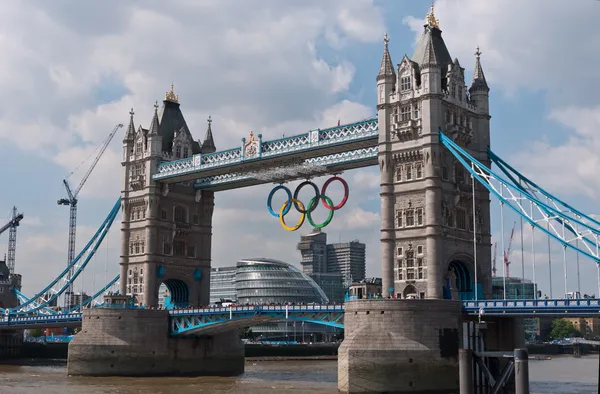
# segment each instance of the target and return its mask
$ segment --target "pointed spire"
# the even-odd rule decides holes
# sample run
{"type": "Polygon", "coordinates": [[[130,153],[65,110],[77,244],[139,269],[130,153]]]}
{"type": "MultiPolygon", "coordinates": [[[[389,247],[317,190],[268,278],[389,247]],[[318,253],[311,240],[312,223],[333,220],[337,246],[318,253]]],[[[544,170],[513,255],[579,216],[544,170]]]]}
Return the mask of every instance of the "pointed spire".
{"type": "Polygon", "coordinates": [[[477,90],[482,91],[489,92],[489,87],[485,78],[483,70],[481,64],[480,57],[482,53],[478,45],[475,55],[476,57],[476,62],[473,75],[472,84],[468,91],[473,91],[477,90]]]}
{"type": "Polygon", "coordinates": [[[211,125],[212,121],[210,114],[207,120],[208,124],[208,126],[204,140],[201,147],[201,153],[203,154],[212,153],[216,152],[216,148],[213,137],[211,125]]]}
{"type": "Polygon", "coordinates": [[[134,110],[132,107],[129,113],[130,115],[130,120],[124,140],[124,142],[130,141],[134,141],[136,132],[135,130],[134,121],[134,110]]]}
{"type": "Polygon", "coordinates": [[[420,64],[423,67],[431,67],[439,65],[434,45],[432,34],[428,34],[423,58],[420,64]]]}
{"type": "Polygon", "coordinates": [[[379,73],[377,77],[378,80],[382,78],[391,77],[395,77],[395,73],[388,47],[389,39],[387,33],[385,33],[384,38],[384,51],[379,73]]]}
{"type": "Polygon", "coordinates": [[[158,103],[156,102],[155,102],[154,107],[154,113],[149,130],[148,135],[152,136],[153,135],[158,135],[159,131],[158,107],[158,103]]]}

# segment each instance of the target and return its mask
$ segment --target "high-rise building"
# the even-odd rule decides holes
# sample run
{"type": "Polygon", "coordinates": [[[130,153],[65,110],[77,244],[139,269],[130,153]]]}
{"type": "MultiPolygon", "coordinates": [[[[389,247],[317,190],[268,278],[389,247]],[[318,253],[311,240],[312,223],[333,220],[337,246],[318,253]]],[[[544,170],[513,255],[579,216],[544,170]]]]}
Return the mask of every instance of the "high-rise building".
{"type": "Polygon", "coordinates": [[[311,275],[315,273],[327,273],[327,234],[322,232],[321,229],[315,228],[310,234],[302,235],[297,247],[301,254],[302,258],[301,263],[303,271],[306,274],[311,275]]]}
{"type": "Polygon", "coordinates": [[[354,239],[353,241],[344,243],[336,243],[327,245],[327,271],[331,273],[340,273],[345,283],[355,282],[363,280],[366,275],[366,245],[354,239]]]}
{"type": "Polygon", "coordinates": [[[356,241],[347,243],[327,244],[327,234],[316,228],[310,234],[302,235],[297,247],[302,257],[301,263],[304,273],[310,276],[323,290],[332,302],[343,302],[345,291],[350,282],[364,280],[366,273],[366,245],[356,241]]]}

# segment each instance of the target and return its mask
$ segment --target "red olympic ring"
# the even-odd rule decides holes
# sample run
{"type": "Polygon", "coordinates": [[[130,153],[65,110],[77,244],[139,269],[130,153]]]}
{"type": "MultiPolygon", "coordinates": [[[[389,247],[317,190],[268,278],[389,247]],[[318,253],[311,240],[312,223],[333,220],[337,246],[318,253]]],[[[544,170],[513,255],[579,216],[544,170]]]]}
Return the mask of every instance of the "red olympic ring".
{"type": "Polygon", "coordinates": [[[334,211],[341,209],[346,203],[348,199],[349,195],[349,188],[347,182],[342,178],[337,176],[333,176],[326,181],[323,185],[321,191],[321,196],[320,198],[324,206],[328,209],[334,211]],[[335,180],[341,182],[344,188],[344,196],[341,202],[337,205],[332,207],[325,199],[324,197],[326,194],[327,187],[335,180]]]}

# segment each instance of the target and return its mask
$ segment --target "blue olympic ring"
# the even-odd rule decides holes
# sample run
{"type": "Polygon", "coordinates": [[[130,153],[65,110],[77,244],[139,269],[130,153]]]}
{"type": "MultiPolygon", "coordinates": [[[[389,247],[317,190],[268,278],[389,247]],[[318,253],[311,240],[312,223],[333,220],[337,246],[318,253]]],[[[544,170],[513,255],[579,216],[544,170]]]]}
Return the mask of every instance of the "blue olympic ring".
{"type": "Polygon", "coordinates": [[[282,185],[278,185],[272,189],[268,196],[267,201],[267,208],[270,214],[274,217],[279,218],[280,214],[273,211],[272,206],[272,199],[275,193],[279,190],[284,190],[288,197],[288,203],[283,211],[283,215],[287,214],[291,208],[293,204],[291,203],[292,199],[292,194],[290,190],[286,186],[282,185]]]}

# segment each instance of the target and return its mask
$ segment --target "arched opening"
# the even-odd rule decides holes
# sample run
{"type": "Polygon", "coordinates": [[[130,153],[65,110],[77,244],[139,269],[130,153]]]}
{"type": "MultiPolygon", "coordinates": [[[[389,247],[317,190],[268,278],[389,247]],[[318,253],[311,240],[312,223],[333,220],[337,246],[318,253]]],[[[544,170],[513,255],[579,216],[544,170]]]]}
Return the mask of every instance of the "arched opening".
{"type": "Polygon", "coordinates": [[[412,285],[407,285],[403,291],[403,298],[408,299],[406,298],[416,299],[418,294],[416,288],[412,285]]]}
{"type": "Polygon", "coordinates": [[[444,299],[469,300],[474,298],[473,284],[471,272],[467,264],[459,260],[454,260],[450,262],[445,278],[444,287],[444,299]]]}
{"type": "Polygon", "coordinates": [[[158,291],[159,307],[167,309],[184,308],[189,306],[189,290],[187,285],[183,281],[176,279],[167,279],[161,283],[158,291]]]}

